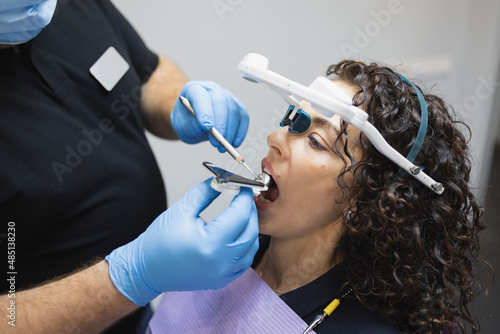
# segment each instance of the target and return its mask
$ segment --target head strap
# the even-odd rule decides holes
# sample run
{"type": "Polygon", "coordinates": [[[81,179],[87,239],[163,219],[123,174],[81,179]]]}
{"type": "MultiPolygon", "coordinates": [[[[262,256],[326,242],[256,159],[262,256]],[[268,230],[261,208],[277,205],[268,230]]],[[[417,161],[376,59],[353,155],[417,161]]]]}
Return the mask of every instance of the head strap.
{"type": "Polygon", "coordinates": [[[421,110],[421,120],[419,129],[414,143],[409,153],[406,158],[413,163],[419,152],[423,144],[427,130],[428,126],[428,114],[427,105],[423,95],[419,89],[412,83],[399,73],[396,73],[399,77],[407,83],[411,85],[417,95],[421,110]]]}

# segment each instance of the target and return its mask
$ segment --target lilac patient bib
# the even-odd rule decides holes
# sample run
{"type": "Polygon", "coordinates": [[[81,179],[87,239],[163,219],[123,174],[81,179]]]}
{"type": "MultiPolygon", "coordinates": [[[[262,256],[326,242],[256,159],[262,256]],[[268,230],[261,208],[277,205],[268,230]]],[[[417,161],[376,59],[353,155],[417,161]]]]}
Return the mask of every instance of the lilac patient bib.
{"type": "Polygon", "coordinates": [[[250,333],[289,334],[296,333],[300,334],[307,328],[307,324],[273,292],[254,270],[250,268],[240,277],[224,288],[216,290],[209,290],[165,293],[158,308],[149,324],[147,334],[174,333],[196,333],[200,334],[207,333],[250,333]]]}

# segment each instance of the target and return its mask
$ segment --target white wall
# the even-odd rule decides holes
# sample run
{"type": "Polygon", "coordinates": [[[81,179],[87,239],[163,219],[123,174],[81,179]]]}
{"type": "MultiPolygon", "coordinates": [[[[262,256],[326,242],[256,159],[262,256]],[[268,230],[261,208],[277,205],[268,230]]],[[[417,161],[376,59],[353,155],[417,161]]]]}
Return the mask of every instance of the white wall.
{"type": "MultiPolygon", "coordinates": [[[[491,150],[495,135],[488,132],[498,121],[492,114],[493,95],[491,85],[484,82],[497,81],[500,45],[499,32],[500,2],[493,0],[474,1],[470,0],[417,1],[405,0],[322,1],[278,0],[193,0],[187,1],[113,0],[116,5],[132,23],[153,50],[170,58],[192,79],[215,81],[229,89],[247,105],[251,118],[249,133],[240,151],[254,169],[258,169],[261,158],[267,154],[266,137],[277,125],[278,119],[286,107],[278,96],[264,88],[241,79],[236,66],[247,52],[261,53],[270,59],[270,69],[306,85],[319,75],[323,75],[327,67],[345,57],[352,57],[367,61],[384,62],[397,68],[424,87],[444,96],[461,114],[473,131],[472,144],[477,165],[474,178],[479,188],[484,189],[487,181],[483,176],[488,175],[491,150]]],[[[193,186],[210,175],[200,166],[202,161],[207,160],[246,174],[245,170],[232,163],[229,156],[219,154],[207,144],[192,146],[150,138],[166,181],[170,205],[193,186]]],[[[227,204],[223,201],[215,205],[214,213],[227,204]]]]}

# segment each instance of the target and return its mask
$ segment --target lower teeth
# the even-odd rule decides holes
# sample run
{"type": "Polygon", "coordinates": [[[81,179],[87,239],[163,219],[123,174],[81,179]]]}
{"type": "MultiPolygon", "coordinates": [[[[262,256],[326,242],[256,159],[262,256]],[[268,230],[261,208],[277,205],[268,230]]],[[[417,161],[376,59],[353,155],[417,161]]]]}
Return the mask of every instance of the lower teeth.
{"type": "Polygon", "coordinates": [[[271,203],[271,201],[267,199],[261,194],[260,193],[260,197],[259,195],[261,201],[267,203],[271,203]]]}

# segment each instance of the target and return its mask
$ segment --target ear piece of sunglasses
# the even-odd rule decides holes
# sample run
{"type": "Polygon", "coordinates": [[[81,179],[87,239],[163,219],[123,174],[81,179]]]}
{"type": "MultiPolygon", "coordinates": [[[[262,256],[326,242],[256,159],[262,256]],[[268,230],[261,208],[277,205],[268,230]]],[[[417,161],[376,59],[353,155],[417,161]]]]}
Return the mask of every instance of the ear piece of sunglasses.
{"type": "Polygon", "coordinates": [[[309,115],[305,112],[299,108],[294,114],[293,112],[296,106],[290,105],[285,115],[281,121],[279,126],[283,127],[289,125],[288,131],[295,133],[302,133],[308,130],[311,124],[311,119],[309,115]]]}

